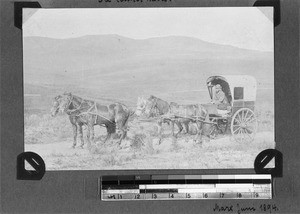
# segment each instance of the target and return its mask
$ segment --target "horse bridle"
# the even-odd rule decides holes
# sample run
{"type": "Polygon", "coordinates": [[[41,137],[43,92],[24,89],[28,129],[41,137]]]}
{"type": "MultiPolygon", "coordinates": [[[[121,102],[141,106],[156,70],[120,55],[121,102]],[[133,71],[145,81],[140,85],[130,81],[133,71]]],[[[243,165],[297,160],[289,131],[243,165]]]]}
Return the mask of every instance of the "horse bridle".
{"type": "Polygon", "coordinates": [[[155,109],[158,109],[157,104],[158,98],[155,98],[155,101],[153,105],[152,105],[150,110],[149,111],[149,115],[152,111],[153,113],[153,109],[157,108],[155,109]]]}
{"type": "MultiPolygon", "coordinates": [[[[146,103],[143,108],[139,107],[141,106],[137,107],[137,110],[141,111],[141,113],[144,113],[146,108],[146,103]]],[[[147,102],[147,100],[143,100],[143,102],[147,102]]]]}
{"type": "Polygon", "coordinates": [[[71,93],[68,97],[68,101],[69,101],[67,105],[65,106],[65,110],[68,114],[72,114],[72,113],[77,111],[80,110],[82,105],[84,101],[81,102],[78,108],[71,110],[66,111],[66,109],[70,107],[70,106],[73,101],[74,97],[71,93]]]}

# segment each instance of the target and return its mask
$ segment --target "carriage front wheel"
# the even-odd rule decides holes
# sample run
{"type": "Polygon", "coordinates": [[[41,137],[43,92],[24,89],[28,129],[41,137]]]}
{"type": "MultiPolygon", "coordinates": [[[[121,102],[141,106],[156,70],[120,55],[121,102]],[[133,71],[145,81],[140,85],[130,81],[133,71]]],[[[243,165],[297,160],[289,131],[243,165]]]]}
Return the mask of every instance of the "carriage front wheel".
{"type": "Polygon", "coordinates": [[[233,116],[231,122],[231,131],[232,135],[236,142],[243,143],[248,143],[253,141],[257,130],[257,119],[254,113],[251,109],[245,108],[240,108],[233,116]]]}

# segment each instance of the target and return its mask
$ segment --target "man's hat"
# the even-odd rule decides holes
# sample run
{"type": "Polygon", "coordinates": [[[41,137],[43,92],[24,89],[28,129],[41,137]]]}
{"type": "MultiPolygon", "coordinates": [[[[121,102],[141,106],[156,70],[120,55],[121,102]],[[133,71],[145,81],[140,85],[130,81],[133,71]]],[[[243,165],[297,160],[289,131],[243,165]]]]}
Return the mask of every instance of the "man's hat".
{"type": "Polygon", "coordinates": [[[218,84],[214,87],[217,89],[222,89],[221,85],[219,84],[218,84]]]}

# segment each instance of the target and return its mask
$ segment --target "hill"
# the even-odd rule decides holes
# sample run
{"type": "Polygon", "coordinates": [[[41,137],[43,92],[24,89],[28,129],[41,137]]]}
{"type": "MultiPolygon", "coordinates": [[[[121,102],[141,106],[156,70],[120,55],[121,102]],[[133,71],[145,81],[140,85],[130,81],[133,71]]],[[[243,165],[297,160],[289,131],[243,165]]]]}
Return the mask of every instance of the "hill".
{"type": "Polygon", "coordinates": [[[25,37],[23,41],[24,47],[24,90],[33,93],[37,87],[45,87],[41,90],[49,90],[48,94],[61,93],[65,90],[94,97],[110,97],[132,99],[142,94],[158,94],[162,92],[186,91],[204,89],[206,79],[212,75],[241,74],[249,74],[255,76],[261,88],[273,87],[273,53],[249,50],[206,42],[195,38],[176,36],[153,38],[142,40],[137,40],[115,35],[96,35],[69,39],[55,39],[39,37],[25,37]]]}

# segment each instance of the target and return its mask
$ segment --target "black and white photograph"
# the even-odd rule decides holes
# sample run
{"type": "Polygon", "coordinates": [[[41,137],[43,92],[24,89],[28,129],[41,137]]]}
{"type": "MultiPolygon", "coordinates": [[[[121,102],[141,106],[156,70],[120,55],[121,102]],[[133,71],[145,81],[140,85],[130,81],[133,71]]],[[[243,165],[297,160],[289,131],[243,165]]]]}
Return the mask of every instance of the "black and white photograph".
{"type": "Polygon", "coordinates": [[[23,32],[24,142],[25,151],[31,151],[40,155],[45,162],[47,170],[106,170],[159,169],[229,169],[252,168],[256,157],[262,150],[275,148],[274,129],[274,41],[273,7],[268,7],[189,7],[166,8],[117,8],[43,9],[23,8],[23,32]]]}

